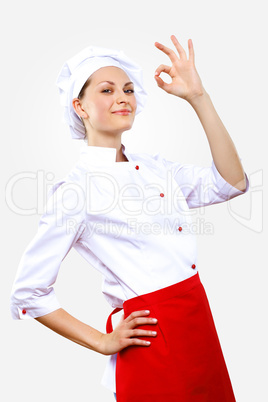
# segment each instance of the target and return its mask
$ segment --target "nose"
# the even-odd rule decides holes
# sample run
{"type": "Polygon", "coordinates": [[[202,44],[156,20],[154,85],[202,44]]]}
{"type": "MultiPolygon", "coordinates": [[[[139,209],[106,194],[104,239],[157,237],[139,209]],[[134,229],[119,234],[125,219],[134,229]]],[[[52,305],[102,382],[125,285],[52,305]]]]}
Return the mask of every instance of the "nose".
{"type": "Polygon", "coordinates": [[[124,93],[120,93],[117,97],[117,103],[119,104],[124,103],[128,103],[127,95],[124,93]]]}

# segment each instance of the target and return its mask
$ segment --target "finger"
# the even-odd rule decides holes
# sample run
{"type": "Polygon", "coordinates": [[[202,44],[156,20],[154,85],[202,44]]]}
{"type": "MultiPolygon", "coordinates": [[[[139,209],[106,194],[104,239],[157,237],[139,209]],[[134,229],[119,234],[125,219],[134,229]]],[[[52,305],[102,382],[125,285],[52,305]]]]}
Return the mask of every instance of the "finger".
{"type": "Polygon", "coordinates": [[[156,337],[157,335],[157,331],[150,330],[134,329],[132,332],[132,337],[156,337]]]}
{"type": "Polygon", "coordinates": [[[124,314],[122,314],[119,321],[118,325],[120,325],[124,320],[124,314]]]}
{"type": "Polygon", "coordinates": [[[155,75],[158,76],[163,72],[169,74],[170,74],[171,66],[163,65],[164,64],[160,65],[157,69],[156,68],[155,75]]]}
{"type": "Polygon", "coordinates": [[[171,35],[171,39],[178,52],[181,59],[183,60],[187,60],[187,56],[185,51],[183,47],[181,45],[177,39],[174,35],[171,35]]]}
{"type": "Polygon", "coordinates": [[[158,42],[155,42],[155,46],[160,50],[164,52],[165,54],[169,56],[169,57],[172,62],[173,63],[177,61],[178,59],[178,57],[173,50],[169,48],[158,42]]]}
{"type": "Polygon", "coordinates": [[[134,319],[135,318],[140,317],[147,316],[151,313],[150,312],[149,310],[142,310],[140,311],[135,311],[130,314],[125,320],[126,324],[127,323],[134,319]]]}
{"type": "Polygon", "coordinates": [[[137,338],[129,338],[127,342],[126,346],[150,346],[151,342],[146,340],[142,340],[137,338]]]}
{"type": "Polygon", "coordinates": [[[188,40],[189,57],[189,62],[190,60],[193,64],[195,60],[194,52],[193,43],[191,39],[188,40]]]}
{"type": "Polygon", "coordinates": [[[129,337],[125,337],[121,342],[121,350],[129,346],[135,345],[144,346],[148,346],[152,343],[148,340],[140,339],[141,338],[129,337]]]}
{"type": "Polygon", "coordinates": [[[158,87],[159,87],[169,93],[170,89],[170,85],[172,84],[169,84],[163,81],[159,76],[155,75],[155,77],[154,77],[156,80],[158,87]]]}
{"type": "Polygon", "coordinates": [[[157,319],[156,318],[148,317],[135,317],[137,318],[133,318],[130,322],[127,323],[129,329],[133,329],[137,327],[137,326],[146,325],[154,325],[157,323],[157,319]]]}
{"type": "Polygon", "coordinates": [[[148,331],[150,330],[134,329],[130,331],[125,335],[129,338],[144,337],[155,337],[157,336],[157,332],[152,330],[148,331]]]}

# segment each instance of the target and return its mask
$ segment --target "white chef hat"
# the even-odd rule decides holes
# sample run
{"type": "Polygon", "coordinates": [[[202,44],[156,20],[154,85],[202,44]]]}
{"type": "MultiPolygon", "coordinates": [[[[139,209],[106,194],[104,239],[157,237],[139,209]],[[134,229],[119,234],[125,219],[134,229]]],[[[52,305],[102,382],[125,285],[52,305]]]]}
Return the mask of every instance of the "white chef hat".
{"type": "Polygon", "coordinates": [[[97,70],[102,67],[113,66],[118,67],[125,71],[129,78],[134,84],[135,95],[137,103],[136,115],[142,110],[146,102],[147,94],[143,86],[143,80],[142,71],[140,67],[126,56],[123,51],[104,48],[92,46],[86,48],[65,62],[58,76],[56,83],[59,89],[61,103],[64,107],[64,119],[69,126],[73,139],[85,139],[85,128],[81,119],[76,113],[72,104],[72,100],[77,97],[83,86],[89,77],[97,70]]]}

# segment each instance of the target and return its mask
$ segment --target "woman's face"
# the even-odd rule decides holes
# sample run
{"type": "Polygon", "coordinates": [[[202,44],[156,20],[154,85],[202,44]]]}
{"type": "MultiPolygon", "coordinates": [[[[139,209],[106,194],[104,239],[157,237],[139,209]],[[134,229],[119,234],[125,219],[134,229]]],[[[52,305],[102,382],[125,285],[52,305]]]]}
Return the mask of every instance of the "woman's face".
{"type": "Polygon", "coordinates": [[[93,131],[100,132],[108,132],[121,133],[131,128],[134,121],[137,104],[134,92],[134,85],[124,71],[117,67],[112,66],[101,68],[92,74],[89,85],[86,89],[81,102],[82,107],[86,114],[85,123],[88,134],[93,131]]]}

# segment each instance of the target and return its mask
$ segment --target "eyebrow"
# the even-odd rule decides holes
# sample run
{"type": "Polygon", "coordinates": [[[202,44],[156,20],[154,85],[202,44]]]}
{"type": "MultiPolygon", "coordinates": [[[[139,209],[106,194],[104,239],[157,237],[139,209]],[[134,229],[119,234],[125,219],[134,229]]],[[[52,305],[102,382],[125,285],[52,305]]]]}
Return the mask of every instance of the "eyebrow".
{"type": "MultiPolygon", "coordinates": [[[[101,81],[103,82],[99,82],[97,85],[101,84],[102,83],[109,83],[111,85],[115,85],[115,83],[111,81],[101,81]]],[[[126,86],[130,84],[133,84],[134,86],[133,82],[128,82],[123,85],[126,86]]]]}

